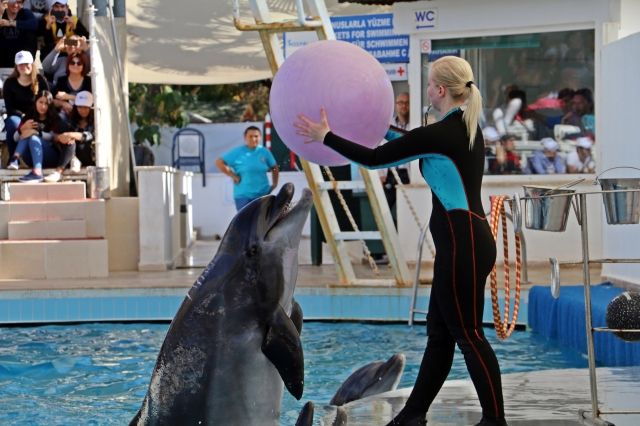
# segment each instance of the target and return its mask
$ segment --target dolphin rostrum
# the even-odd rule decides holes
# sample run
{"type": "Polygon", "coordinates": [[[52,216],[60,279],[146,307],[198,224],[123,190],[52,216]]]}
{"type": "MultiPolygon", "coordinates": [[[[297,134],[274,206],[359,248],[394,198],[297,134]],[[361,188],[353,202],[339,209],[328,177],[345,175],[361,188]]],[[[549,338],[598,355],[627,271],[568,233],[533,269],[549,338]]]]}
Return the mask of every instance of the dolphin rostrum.
{"type": "Polygon", "coordinates": [[[269,195],[253,201],[238,212],[230,224],[214,258],[191,288],[171,323],[154,368],[149,388],[139,411],[129,425],[261,425],[278,426],[284,385],[293,396],[300,400],[303,392],[304,360],[299,334],[302,320],[300,308],[293,298],[298,269],[298,251],[302,229],[312,205],[312,193],[306,188],[299,202],[291,208],[294,186],[289,183],[282,187],[277,196],[269,195]],[[296,312],[296,325],[291,320],[291,312],[296,312]]]}
{"type": "Polygon", "coordinates": [[[402,354],[394,354],[387,362],[381,361],[371,363],[364,366],[357,370],[347,378],[338,390],[330,402],[331,405],[341,406],[349,402],[354,401],[369,396],[389,391],[395,390],[401,378],[406,362],[406,357],[402,354]]]}

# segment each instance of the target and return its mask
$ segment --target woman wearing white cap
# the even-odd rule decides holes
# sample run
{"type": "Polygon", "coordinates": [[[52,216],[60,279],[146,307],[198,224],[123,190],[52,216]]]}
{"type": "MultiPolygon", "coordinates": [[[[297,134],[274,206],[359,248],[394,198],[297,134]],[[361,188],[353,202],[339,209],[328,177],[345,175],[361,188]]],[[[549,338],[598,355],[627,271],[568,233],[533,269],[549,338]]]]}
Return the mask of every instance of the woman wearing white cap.
{"type": "Polygon", "coordinates": [[[533,156],[528,159],[527,165],[524,172],[528,174],[560,174],[565,172],[562,158],[556,153],[559,148],[559,144],[552,138],[544,138],[540,141],[544,149],[533,152],[533,156]]]}
{"type": "Polygon", "coordinates": [[[95,157],[93,145],[94,135],[94,116],[91,108],[93,104],[93,96],[89,91],[84,91],[77,94],[69,121],[61,121],[57,129],[56,133],[58,133],[57,139],[61,152],[56,170],[44,179],[46,182],[56,182],[60,180],[63,171],[69,164],[72,172],[77,173],[80,171],[82,164],[87,165],[95,165],[95,157]]]}
{"type": "Polygon", "coordinates": [[[7,137],[6,138],[10,156],[14,153],[16,146],[14,139],[14,135],[25,113],[33,107],[36,94],[40,91],[49,90],[48,84],[45,78],[37,73],[33,64],[34,60],[32,54],[27,51],[20,51],[15,56],[15,67],[13,72],[4,82],[3,92],[7,114],[7,118],[5,124],[7,137]]]}
{"type": "Polygon", "coordinates": [[[595,163],[592,159],[591,150],[593,143],[591,139],[586,137],[581,137],[577,139],[576,150],[567,154],[566,160],[567,168],[567,173],[595,173],[595,163]]]}

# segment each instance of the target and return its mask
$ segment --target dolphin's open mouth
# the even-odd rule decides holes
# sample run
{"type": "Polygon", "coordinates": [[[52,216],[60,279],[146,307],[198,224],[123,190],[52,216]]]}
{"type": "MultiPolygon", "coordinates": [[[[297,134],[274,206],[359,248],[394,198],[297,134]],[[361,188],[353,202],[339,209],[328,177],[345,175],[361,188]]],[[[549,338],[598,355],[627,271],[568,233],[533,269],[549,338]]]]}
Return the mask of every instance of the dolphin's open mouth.
{"type": "MultiPolygon", "coordinates": [[[[313,200],[311,191],[307,188],[303,189],[303,193],[299,201],[293,202],[291,201],[294,195],[293,188],[287,191],[284,187],[273,201],[271,209],[277,209],[279,205],[282,205],[281,210],[276,219],[265,235],[265,238],[274,229],[283,224],[289,217],[298,216],[296,213],[300,210],[305,210],[304,219],[305,220],[313,200]],[[286,197],[285,200],[279,199],[282,197],[286,197]]],[[[274,216],[272,212],[272,217],[274,216]]]]}

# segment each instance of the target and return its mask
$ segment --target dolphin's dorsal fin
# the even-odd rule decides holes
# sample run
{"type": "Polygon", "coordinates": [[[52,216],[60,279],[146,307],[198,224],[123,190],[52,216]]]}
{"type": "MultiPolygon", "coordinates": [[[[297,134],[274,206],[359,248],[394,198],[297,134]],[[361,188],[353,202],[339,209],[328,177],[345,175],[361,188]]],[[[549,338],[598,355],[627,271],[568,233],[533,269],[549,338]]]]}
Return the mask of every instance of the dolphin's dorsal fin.
{"type": "Polygon", "coordinates": [[[304,364],[303,349],[297,329],[282,307],[278,306],[269,320],[268,325],[268,330],[264,338],[262,345],[262,351],[277,369],[286,387],[293,396],[298,400],[302,397],[304,382],[304,364]]]}

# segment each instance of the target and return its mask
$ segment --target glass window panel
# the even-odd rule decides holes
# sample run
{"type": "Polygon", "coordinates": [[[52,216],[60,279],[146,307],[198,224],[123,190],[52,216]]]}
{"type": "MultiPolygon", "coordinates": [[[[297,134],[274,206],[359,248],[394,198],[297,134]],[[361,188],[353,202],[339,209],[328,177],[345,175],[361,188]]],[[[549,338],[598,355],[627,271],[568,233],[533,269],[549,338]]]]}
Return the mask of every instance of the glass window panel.
{"type": "MultiPolygon", "coordinates": [[[[560,145],[558,152],[566,166],[567,154],[573,156],[570,163],[575,163],[577,137],[595,138],[595,124],[593,106],[595,34],[594,30],[579,30],[558,32],[434,40],[432,53],[422,54],[421,63],[427,64],[447,55],[462,57],[470,63],[475,77],[475,82],[483,97],[484,107],[481,127],[495,127],[501,135],[507,133],[517,137],[515,151],[521,159],[523,169],[536,150],[543,149],[539,141],[547,136],[555,139],[560,145]]],[[[428,66],[422,69],[422,102],[424,115],[430,102],[427,95],[428,66]]],[[[440,114],[432,109],[428,116],[430,122],[440,119],[440,114]]],[[[489,144],[488,153],[501,149],[489,144]]],[[[595,148],[588,155],[595,161],[595,148]]],[[[586,164],[590,158],[584,158],[586,164]]]]}

